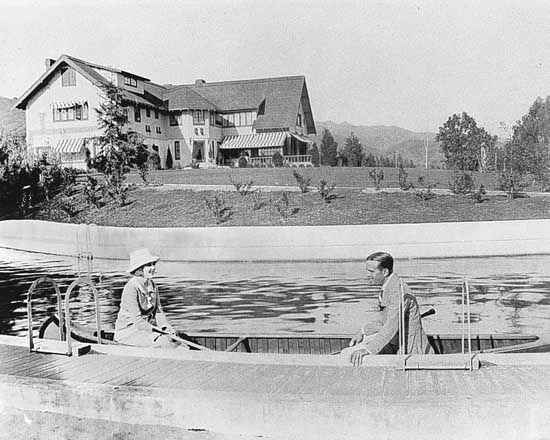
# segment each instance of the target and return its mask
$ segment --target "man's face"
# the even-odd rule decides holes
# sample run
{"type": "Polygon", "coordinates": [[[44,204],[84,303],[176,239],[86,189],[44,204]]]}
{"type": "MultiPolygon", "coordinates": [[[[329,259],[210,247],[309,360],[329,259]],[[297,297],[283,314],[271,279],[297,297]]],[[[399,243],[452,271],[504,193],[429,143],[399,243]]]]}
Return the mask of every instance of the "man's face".
{"type": "Polygon", "coordinates": [[[383,285],[388,272],[388,269],[381,269],[378,262],[374,261],[367,261],[366,266],[367,273],[367,277],[371,284],[378,285],[383,285]]]}

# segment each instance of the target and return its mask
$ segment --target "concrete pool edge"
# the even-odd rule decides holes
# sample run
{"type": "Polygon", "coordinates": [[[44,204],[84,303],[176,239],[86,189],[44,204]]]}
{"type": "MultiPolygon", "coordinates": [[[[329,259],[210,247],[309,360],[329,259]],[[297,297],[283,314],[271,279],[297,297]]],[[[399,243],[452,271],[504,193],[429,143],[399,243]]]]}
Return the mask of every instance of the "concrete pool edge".
{"type": "Polygon", "coordinates": [[[386,250],[401,259],[500,256],[550,254],[550,219],[508,221],[357,225],[311,226],[206,227],[188,228],[134,228],[60,223],[35,220],[6,220],[0,222],[0,247],[32,252],[69,256],[91,252],[96,259],[126,259],[130,251],[140,247],[147,247],[166,261],[203,261],[207,262],[228,261],[344,261],[363,260],[368,253],[378,250],[386,250]]]}

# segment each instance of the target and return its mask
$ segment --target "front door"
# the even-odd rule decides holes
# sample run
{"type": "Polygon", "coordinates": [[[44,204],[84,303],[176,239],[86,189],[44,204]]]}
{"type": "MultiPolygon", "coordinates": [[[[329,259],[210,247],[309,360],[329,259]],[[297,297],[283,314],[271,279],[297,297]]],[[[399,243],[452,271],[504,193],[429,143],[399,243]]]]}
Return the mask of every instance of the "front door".
{"type": "Polygon", "coordinates": [[[205,142],[203,141],[193,141],[193,152],[192,159],[193,159],[197,162],[203,162],[206,160],[205,153],[205,142]]]}

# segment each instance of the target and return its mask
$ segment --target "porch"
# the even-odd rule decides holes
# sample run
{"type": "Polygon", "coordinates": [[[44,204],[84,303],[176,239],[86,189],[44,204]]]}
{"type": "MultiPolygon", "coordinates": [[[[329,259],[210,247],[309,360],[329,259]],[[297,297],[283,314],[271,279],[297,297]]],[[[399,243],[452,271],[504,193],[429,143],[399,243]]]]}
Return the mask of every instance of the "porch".
{"type": "Polygon", "coordinates": [[[273,155],[279,153],[283,159],[283,166],[290,166],[299,167],[312,166],[311,157],[309,153],[309,148],[312,143],[306,136],[301,135],[284,131],[272,132],[258,133],[236,136],[227,136],[223,141],[220,147],[220,153],[224,164],[234,166],[238,166],[239,162],[244,158],[248,167],[269,167],[273,166],[273,155]]]}

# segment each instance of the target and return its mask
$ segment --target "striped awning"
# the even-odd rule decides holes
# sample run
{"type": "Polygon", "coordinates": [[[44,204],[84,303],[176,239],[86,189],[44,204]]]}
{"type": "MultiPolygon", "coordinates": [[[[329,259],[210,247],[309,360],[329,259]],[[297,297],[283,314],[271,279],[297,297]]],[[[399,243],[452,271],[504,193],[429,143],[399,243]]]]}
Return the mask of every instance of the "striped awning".
{"type": "Polygon", "coordinates": [[[58,153],[74,153],[81,152],[84,142],[85,138],[66,138],[64,139],[60,139],[55,146],[51,151],[58,153]]]}
{"type": "Polygon", "coordinates": [[[288,135],[286,132],[271,132],[267,133],[259,133],[243,135],[231,136],[225,137],[220,147],[222,149],[245,149],[254,148],[275,147],[279,147],[283,145],[288,135]]]}
{"type": "Polygon", "coordinates": [[[75,106],[76,105],[83,105],[88,101],[84,99],[79,99],[81,100],[70,100],[54,102],[50,104],[51,109],[52,108],[60,108],[58,109],[65,108],[70,108],[75,106]]]}
{"type": "Polygon", "coordinates": [[[298,140],[305,143],[313,143],[313,141],[306,136],[298,134],[299,133],[291,133],[292,136],[298,140]]]}

